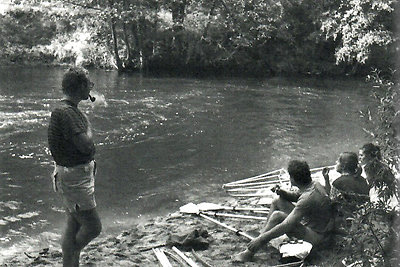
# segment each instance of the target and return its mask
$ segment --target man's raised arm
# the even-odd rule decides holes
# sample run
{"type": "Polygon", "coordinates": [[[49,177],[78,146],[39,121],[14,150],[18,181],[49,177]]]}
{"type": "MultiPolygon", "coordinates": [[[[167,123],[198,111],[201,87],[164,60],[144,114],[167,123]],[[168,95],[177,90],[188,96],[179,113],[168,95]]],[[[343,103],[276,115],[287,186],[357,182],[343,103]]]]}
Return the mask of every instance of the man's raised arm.
{"type": "Polygon", "coordinates": [[[89,137],[89,135],[85,133],[79,133],[81,134],[77,134],[72,137],[72,140],[74,144],[79,151],[84,154],[89,154],[93,153],[94,149],[94,143],[91,137],[89,137]]]}

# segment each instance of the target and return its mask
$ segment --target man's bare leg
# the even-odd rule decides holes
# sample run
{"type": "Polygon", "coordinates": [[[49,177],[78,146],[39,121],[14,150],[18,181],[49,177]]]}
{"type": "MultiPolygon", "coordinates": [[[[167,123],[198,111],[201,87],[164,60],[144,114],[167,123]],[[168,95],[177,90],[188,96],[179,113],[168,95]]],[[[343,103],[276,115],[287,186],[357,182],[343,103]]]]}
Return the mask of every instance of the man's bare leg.
{"type": "MultiPolygon", "coordinates": [[[[312,230],[306,226],[299,223],[291,227],[290,231],[285,233],[290,237],[295,237],[309,242],[313,245],[320,243],[323,239],[323,235],[317,233],[312,230]]],[[[232,259],[235,261],[244,262],[251,261],[255,253],[265,244],[269,242],[273,238],[267,238],[264,243],[257,247],[255,247],[251,250],[247,249],[237,255],[232,259]]],[[[271,224],[267,226],[271,228],[268,231],[281,222],[288,216],[284,212],[275,211],[271,216],[270,220],[271,224]]]]}
{"type": "MultiPolygon", "coordinates": [[[[289,214],[282,211],[275,210],[271,215],[268,221],[267,220],[267,224],[263,229],[262,233],[269,231],[271,229],[285,220],[285,219],[288,215],[289,214]]],[[[245,251],[244,251],[240,253],[233,258],[234,261],[242,262],[251,261],[253,257],[253,256],[261,247],[261,246],[266,244],[271,240],[267,240],[264,244],[262,244],[258,247],[254,248],[253,250],[249,250],[247,247],[245,251]]]]}
{"type": "Polygon", "coordinates": [[[80,263],[76,263],[75,246],[75,241],[76,235],[80,229],[80,225],[79,224],[72,215],[68,212],[67,213],[67,223],[65,231],[63,236],[61,246],[62,244],[63,262],[63,266],[65,267],[78,266],[79,264],[80,263]]]}
{"type": "Polygon", "coordinates": [[[73,214],[74,218],[79,222],[80,226],[79,230],[75,236],[75,247],[74,245],[75,253],[75,261],[79,264],[79,260],[80,254],[82,250],[86,245],[100,234],[102,228],[100,219],[96,209],[82,211],[78,211],[73,214]]]}
{"type": "Polygon", "coordinates": [[[265,227],[261,230],[261,233],[265,232],[272,228],[267,229],[268,223],[269,222],[272,215],[275,211],[281,211],[286,213],[287,214],[288,214],[293,210],[294,206],[295,205],[291,202],[281,197],[276,197],[271,204],[269,213],[267,217],[267,223],[265,227]]]}
{"type": "MultiPolygon", "coordinates": [[[[267,222],[264,228],[262,229],[260,234],[264,233],[268,231],[283,221],[293,209],[294,207],[293,203],[281,197],[277,197],[279,198],[275,198],[271,205],[269,213],[267,217],[267,222]]],[[[232,260],[242,262],[250,261],[255,253],[259,248],[256,248],[253,252],[247,249],[234,257],[232,260]]],[[[266,243],[270,242],[268,240],[266,243]]]]}

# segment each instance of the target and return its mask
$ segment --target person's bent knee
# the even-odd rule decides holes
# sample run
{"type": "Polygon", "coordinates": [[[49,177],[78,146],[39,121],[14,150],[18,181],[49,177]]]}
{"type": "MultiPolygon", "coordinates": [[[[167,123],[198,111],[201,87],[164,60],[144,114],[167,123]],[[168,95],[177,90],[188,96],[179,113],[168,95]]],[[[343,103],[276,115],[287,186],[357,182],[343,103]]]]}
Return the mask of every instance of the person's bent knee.
{"type": "Polygon", "coordinates": [[[272,206],[276,206],[282,201],[280,196],[279,195],[275,195],[272,200],[271,205],[272,206]]]}
{"type": "Polygon", "coordinates": [[[100,221],[100,219],[91,229],[91,230],[93,237],[94,238],[100,235],[100,234],[102,230],[102,225],[100,221]]]}
{"type": "Polygon", "coordinates": [[[271,215],[271,220],[284,220],[288,215],[288,214],[282,211],[274,211],[271,215]]]}
{"type": "Polygon", "coordinates": [[[101,221],[97,218],[93,219],[95,220],[91,220],[83,226],[87,229],[86,230],[87,234],[93,239],[100,235],[100,234],[102,230],[102,226],[101,221]]]}
{"type": "Polygon", "coordinates": [[[99,236],[102,230],[102,224],[99,217],[95,217],[91,224],[89,225],[88,225],[93,238],[99,236]]]}
{"type": "Polygon", "coordinates": [[[90,209],[92,210],[87,210],[78,212],[77,214],[78,220],[80,223],[82,227],[84,227],[90,236],[96,237],[101,233],[102,229],[102,225],[96,209],[90,209]]]}

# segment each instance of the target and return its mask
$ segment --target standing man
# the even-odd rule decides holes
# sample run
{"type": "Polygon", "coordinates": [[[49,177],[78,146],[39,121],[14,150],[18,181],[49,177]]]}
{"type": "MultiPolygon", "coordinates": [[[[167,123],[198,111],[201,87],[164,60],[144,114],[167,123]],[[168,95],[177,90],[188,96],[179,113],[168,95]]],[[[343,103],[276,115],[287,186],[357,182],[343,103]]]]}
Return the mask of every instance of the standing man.
{"type": "Polygon", "coordinates": [[[94,193],[94,182],[96,170],[96,163],[94,160],[95,148],[92,136],[91,126],[86,116],[77,108],[80,101],[88,99],[90,91],[93,85],[88,76],[88,72],[84,69],[79,67],[71,67],[64,75],[62,82],[62,90],[65,96],[58,105],[52,112],[48,132],[48,141],[51,154],[55,162],[55,169],[53,175],[53,182],[54,190],[60,194],[66,209],[67,221],[65,232],[62,240],[63,266],[79,266],[79,259],[81,250],[92,240],[100,234],[101,230],[101,224],[99,216],[96,210],[96,205],[94,193]]]}

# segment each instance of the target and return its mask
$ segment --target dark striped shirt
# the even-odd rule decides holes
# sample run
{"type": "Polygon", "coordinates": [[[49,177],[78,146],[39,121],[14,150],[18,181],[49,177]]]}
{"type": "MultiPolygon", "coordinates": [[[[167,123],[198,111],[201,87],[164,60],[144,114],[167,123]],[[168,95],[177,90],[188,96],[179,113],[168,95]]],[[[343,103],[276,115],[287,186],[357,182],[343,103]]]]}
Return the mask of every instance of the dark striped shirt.
{"type": "Polygon", "coordinates": [[[63,100],[52,112],[48,130],[48,142],[51,153],[56,164],[67,167],[72,167],[78,165],[87,163],[94,159],[95,150],[94,147],[90,154],[84,154],[77,149],[72,140],[72,136],[82,133],[86,133],[88,130],[89,124],[85,115],[78,109],[76,105],[69,101],[63,100]]]}

